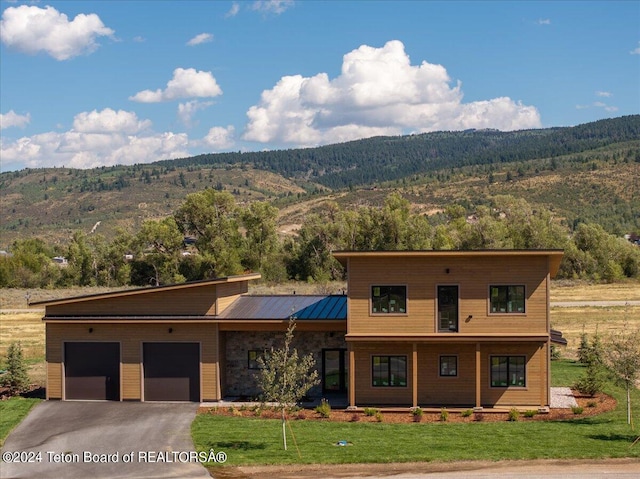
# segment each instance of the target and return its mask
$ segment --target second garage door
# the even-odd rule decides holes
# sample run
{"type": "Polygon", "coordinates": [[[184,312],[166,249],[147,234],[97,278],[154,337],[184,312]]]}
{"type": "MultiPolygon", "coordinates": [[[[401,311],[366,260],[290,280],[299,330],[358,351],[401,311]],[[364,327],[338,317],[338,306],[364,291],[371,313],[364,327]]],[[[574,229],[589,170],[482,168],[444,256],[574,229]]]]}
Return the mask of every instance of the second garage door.
{"type": "Polygon", "coordinates": [[[166,343],[143,343],[144,392],[144,400],[149,401],[200,401],[200,343],[166,343]]]}
{"type": "Polygon", "coordinates": [[[120,400],[120,344],[112,342],[64,342],[65,387],[65,399],[90,400],[120,400]]]}

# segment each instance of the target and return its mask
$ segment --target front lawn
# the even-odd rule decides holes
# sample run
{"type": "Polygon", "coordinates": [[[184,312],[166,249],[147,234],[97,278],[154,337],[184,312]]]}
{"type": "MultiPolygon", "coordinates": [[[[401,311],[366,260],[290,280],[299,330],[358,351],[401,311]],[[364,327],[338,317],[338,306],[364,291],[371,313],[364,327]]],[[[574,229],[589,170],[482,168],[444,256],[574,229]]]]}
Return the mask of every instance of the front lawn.
{"type": "Polygon", "coordinates": [[[0,446],[3,444],[6,438],[13,428],[17,426],[26,416],[29,412],[41,399],[14,397],[7,400],[0,401],[0,446]]]}
{"type": "MultiPolygon", "coordinates": [[[[313,464],[417,462],[441,461],[570,458],[640,457],[640,444],[630,447],[637,436],[626,423],[625,394],[623,390],[609,383],[605,390],[619,401],[614,411],[597,416],[572,419],[568,421],[529,421],[521,419],[517,422],[417,423],[402,424],[351,422],[326,422],[319,420],[291,420],[287,431],[289,450],[285,452],[282,447],[281,424],[279,420],[199,414],[192,425],[192,434],[197,450],[223,452],[227,454],[227,465],[290,464],[296,463],[313,464]],[[340,441],[347,441],[347,446],[335,445],[340,441]],[[300,457],[296,449],[295,442],[300,450],[300,457]]],[[[559,385],[569,386],[582,374],[583,368],[569,361],[553,361],[552,369],[565,378],[559,385]]],[[[632,394],[638,412],[640,405],[640,391],[636,390],[632,394]]],[[[640,425],[640,415],[636,411],[633,422],[640,425]]]]}

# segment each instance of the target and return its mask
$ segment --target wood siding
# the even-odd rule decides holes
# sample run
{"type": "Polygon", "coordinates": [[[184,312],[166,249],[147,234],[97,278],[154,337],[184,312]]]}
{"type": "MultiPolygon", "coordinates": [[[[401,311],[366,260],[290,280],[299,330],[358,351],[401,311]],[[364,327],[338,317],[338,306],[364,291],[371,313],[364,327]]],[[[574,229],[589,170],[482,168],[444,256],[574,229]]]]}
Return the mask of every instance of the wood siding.
{"type": "Polygon", "coordinates": [[[217,385],[218,336],[216,326],[212,324],[147,324],[134,323],[124,324],[83,322],[83,324],[55,323],[47,322],[46,327],[47,395],[47,399],[63,399],[63,345],[65,341],[111,341],[120,343],[121,359],[121,400],[139,400],[143,399],[142,382],[142,343],[147,342],[198,342],[201,346],[201,363],[200,367],[201,381],[201,401],[219,400],[220,396],[217,385]]]}
{"type": "Polygon", "coordinates": [[[361,343],[353,345],[355,360],[355,397],[356,404],[360,406],[365,405],[412,405],[412,377],[413,373],[412,360],[413,349],[411,344],[394,344],[361,343]],[[407,356],[407,387],[372,387],[372,355],[407,356]]]}
{"type": "Polygon", "coordinates": [[[217,285],[217,309],[215,314],[219,314],[235,301],[239,296],[248,292],[248,281],[243,282],[238,282],[222,284],[217,285]]]}
{"type": "Polygon", "coordinates": [[[459,285],[459,311],[458,334],[491,333],[516,333],[520,332],[548,334],[546,280],[548,273],[548,258],[541,256],[511,256],[506,258],[496,257],[435,257],[349,258],[348,275],[349,298],[348,305],[348,333],[353,335],[364,334],[414,334],[437,333],[437,285],[459,285]],[[526,312],[522,314],[490,314],[489,309],[489,289],[490,285],[525,285],[526,312]],[[375,285],[407,285],[407,314],[371,314],[371,287],[375,285]]]}
{"type": "Polygon", "coordinates": [[[61,304],[47,305],[46,310],[48,316],[111,316],[115,315],[132,316],[177,315],[190,316],[215,315],[216,291],[217,285],[205,285],[198,287],[169,290],[150,290],[144,294],[136,294],[115,296],[61,304]]]}

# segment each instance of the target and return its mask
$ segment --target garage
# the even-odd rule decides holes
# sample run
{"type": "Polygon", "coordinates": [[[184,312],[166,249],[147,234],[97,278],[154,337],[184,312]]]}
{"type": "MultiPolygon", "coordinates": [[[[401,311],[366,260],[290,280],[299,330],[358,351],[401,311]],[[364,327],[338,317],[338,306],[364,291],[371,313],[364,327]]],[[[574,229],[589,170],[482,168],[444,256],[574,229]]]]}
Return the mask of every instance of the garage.
{"type": "Polygon", "coordinates": [[[64,342],[65,400],[111,400],[116,401],[120,400],[120,344],[116,342],[64,342]]]}
{"type": "Polygon", "coordinates": [[[144,396],[144,401],[200,401],[200,344],[185,342],[148,342],[143,344],[144,396]]]}

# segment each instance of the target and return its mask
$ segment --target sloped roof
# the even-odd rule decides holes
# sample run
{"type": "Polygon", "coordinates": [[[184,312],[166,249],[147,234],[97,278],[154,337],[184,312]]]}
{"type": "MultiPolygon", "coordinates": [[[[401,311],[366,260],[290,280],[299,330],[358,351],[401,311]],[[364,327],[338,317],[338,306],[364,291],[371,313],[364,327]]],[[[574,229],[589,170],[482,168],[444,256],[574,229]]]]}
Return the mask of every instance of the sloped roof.
{"type": "Polygon", "coordinates": [[[292,295],[258,296],[246,295],[238,298],[216,318],[218,319],[239,320],[286,320],[293,316],[298,320],[347,320],[347,295],[292,295]]]}

